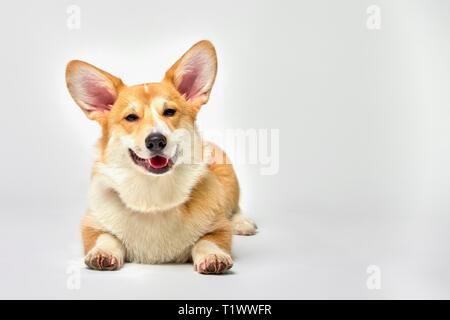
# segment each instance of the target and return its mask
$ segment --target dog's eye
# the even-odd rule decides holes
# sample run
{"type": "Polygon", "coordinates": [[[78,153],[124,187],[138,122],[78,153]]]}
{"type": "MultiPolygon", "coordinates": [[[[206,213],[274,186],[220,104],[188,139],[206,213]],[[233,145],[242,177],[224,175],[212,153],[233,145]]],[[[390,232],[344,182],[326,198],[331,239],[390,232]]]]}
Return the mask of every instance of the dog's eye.
{"type": "Polygon", "coordinates": [[[130,114],[126,116],[125,119],[130,122],[132,122],[138,120],[139,117],[135,114],[130,114]]]}
{"type": "Polygon", "coordinates": [[[176,110],[174,109],[172,109],[168,108],[170,109],[165,109],[163,113],[164,116],[169,117],[174,116],[176,112],[176,110]]]}

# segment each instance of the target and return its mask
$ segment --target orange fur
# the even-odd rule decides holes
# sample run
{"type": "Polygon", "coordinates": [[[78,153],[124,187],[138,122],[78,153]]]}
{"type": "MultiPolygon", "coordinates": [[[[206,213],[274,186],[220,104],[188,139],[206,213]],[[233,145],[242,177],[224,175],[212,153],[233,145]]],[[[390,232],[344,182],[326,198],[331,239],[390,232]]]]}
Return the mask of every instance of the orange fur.
{"type": "MultiPolygon", "coordinates": [[[[218,273],[230,268],[232,264],[230,256],[231,250],[232,231],[231,218],[233,214],[239,211],[239,187],[237,177],[225,153],[222,158],[209,163],[205,171],[197,177],[188,197],[180,203],[175,203],[171,206],[161,202],[160,209],[148,210],[133,207],[141,205],[145,199],[135,204],[126,199],[121,192],[113,187],[94,189],[94,201],[80,224],[85,254],[88,254],[87,263],[90,267],[102,270],[111,270],[119,268],[125,257],[135,262],[155,261],[159,262],[180,261],[191,258],[191,249],[196,269],[203,273],[218,273]],[[191,230],[186,248],[171,255],[162,253],[156,248],[153,256],[145,256],[145,250],[138,249],[141,240],[125,238],[130,236],[121,226],[111,225],[118,219],[109,220],[109,215],[116,214],[115,210],[126,210],[132,217],[152,224],[146,229],[155,233],[154,227],[165,226],[171,218],[176,219],[174,227],[180,227],[180,234],[184,230],[191,230]],[[99,236],[109,249],[105,258],[105,250],[97,250],[99,236]],[[112,200],[97,204],[98,197],[108,196],[112,200]],[[113,206],[108,209],[103,209],[103,204],[113,206]],[[102,266],[102,261],[107,261],[107,265],[102,266]],[[143,215],[142,210],[150,212],[143,215]]],[[[116,170],[117,164],[109,165],[113,161],[117,161],[117,151],[110,151],[119,143],[117,139],[126,137],[128,143],[133,145],[136,152],[147,152],[142,144],[148,134],[158,126],[163,126],[170,132],[181,129],[191,132],[194,138],[197,133],[195,125],[196,118],[201,106],[207,102],[216,76],[217,61],[214,47],[207,41],[201,41],[184,54],[166,73],[162,82],[131,86],[127,86],[118,78],[93,66],[80,61],[73,61],[68,64],[66,75],[68,88],[73,98],[89,119],[97,120],[103,131],[97,145],[99,153],[91,175],[91,181],[101,181],[109,174],[104,170],[116,170]],[[185,94],[180,94],[179,86],[186,71],[180,70],[194,54],[201,54],[207,62],[208,77],[203,91],[197,92],[193,100],[187,99],[185,94]],[[96,100],[114,98],[114,104],[95,107],[96,100]],[[164,117],[163,113],[168,107],[177,111],[172,117],[164,117]],[[96,88],[104,90],[98,99],[90,92],[96,88]],[[131,113],[138,117],[138,121],[129,122],[126,118],[131,113]],[[87,78],[88,85],[82,82],[86,74],[91,74],[87,78]],[[87,86],[94,81],[93,87],[87,86]]],[[[149,183],[161,183],[161,189],[171,182],[170,177],[148,178],[149,183]]],[[[223,152],[217,145],[202,143],[202,151],[207,146],[212,147],[212,158],[223,152]]],[[[142,170],[132,174],[141,175],[148,174],[145,169],[134,164],[129,160],[128,165],[135,170],[142,170]]],[[[181,235],[173,233],[171,241],[181,235]]],[[[160,242],[166,244],[169,240],[160,242]]],[[[176,191],[172,189],[165,192],[176,191]]]]}
{"type": "Polygon", "coordinates": [[[105,232],[101,230],[101,228],[98,224],[92,223],[93,219],[90,215],[89,210],[83,218],[80,227],[83,242],[84,254],[86,254],[94,247],[99,236],[105,232]]]}
{"type": "Polygon", "coordinates": [[[230,216],[240,210],[239,209],[239,204],[240,190],[238,180],[230,160],[224,151],[220,149],[217,145],[210,143],[213,148],[211,154],[213,160],[216,156],[216,153],[219,152],[221,163],[213,162],[209,165],[209,169],[217,176],[222,185],[227,195],[226,199],[227,203],[227,207],[228,217],[232,217],[230,216]]]}

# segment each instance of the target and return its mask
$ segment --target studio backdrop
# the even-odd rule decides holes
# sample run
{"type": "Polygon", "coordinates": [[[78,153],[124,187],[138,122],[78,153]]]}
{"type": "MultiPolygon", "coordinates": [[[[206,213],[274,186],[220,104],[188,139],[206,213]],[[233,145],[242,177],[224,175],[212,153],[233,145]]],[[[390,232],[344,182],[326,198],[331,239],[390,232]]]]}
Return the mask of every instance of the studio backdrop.
{"type": "Polygon", "coordinates": [[[437,0],[253,1],[82,1],[18,1],[0,3],[0,30],[3,48],[0,52],[1,121],[0,212],[0,298],[253,299],[351,298],[364,299],[399,298],[450,298],[450,92],[450,2],[437,0]],[[84,267],[79,225],[87,207],[87,197],[95,144],[101,133],[98,124],[87,120],[70,96],[65,83],[65,67],[73,58],[86,61],[121,78],[127,85],[161,81],[167,69],[196,42],[207,39],[215,45],[219,68],[209,101],[199,112],[197,123],[201,134],[224,148],[232,160],[241,184],[241,211],[259,225],[255,236],[233,238],[234,265],[231,273],[215,277],[195,274],[190,264],[128,265],[118,272],[95,272],[84,267]]]}

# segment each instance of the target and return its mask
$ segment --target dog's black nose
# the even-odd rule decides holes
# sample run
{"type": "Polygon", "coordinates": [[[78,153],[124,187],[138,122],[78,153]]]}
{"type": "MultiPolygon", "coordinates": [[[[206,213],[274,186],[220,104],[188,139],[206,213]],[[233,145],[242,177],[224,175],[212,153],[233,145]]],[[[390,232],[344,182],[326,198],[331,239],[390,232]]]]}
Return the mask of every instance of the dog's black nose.
{"type": "Polygon", "coordinates": [[[166,137],[163,134],[159,133],[153,133],[149,135],[148,135],[146,139],[145,140],[146,147],[152,152],[159,152],[163,150],[166,147],[167,143],[166,137]]]}

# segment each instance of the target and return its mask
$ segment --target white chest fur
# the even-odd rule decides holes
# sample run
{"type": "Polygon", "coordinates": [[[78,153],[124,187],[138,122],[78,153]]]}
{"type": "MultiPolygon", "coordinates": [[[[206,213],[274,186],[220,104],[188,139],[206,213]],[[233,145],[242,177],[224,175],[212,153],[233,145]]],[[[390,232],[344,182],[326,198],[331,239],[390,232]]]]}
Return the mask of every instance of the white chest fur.
{"type": "Polygon", "coordinates": [[[98,168],[98,173],[92,178],[89,194],[89,206],[92,214],[105,230],[116,236],[124,244],[126,251],[126,257],[128,261],[144,263],[184,262],[189,258],[192,245],[207,231],[211,221],[204,220],[198,222],[190,215],[183,215],[178,206],[187,200],[191,189],[201,175],[200,169],[194,173],[189,171],[190,179],[179,170],[179,175],[171,177],[162,183],[158,183],[135,174],[131,176],[125,172],[114,172],[113,176],[110,168],[98,168]],[[186,178],[178,182],[178,177],[186,178]]]}

